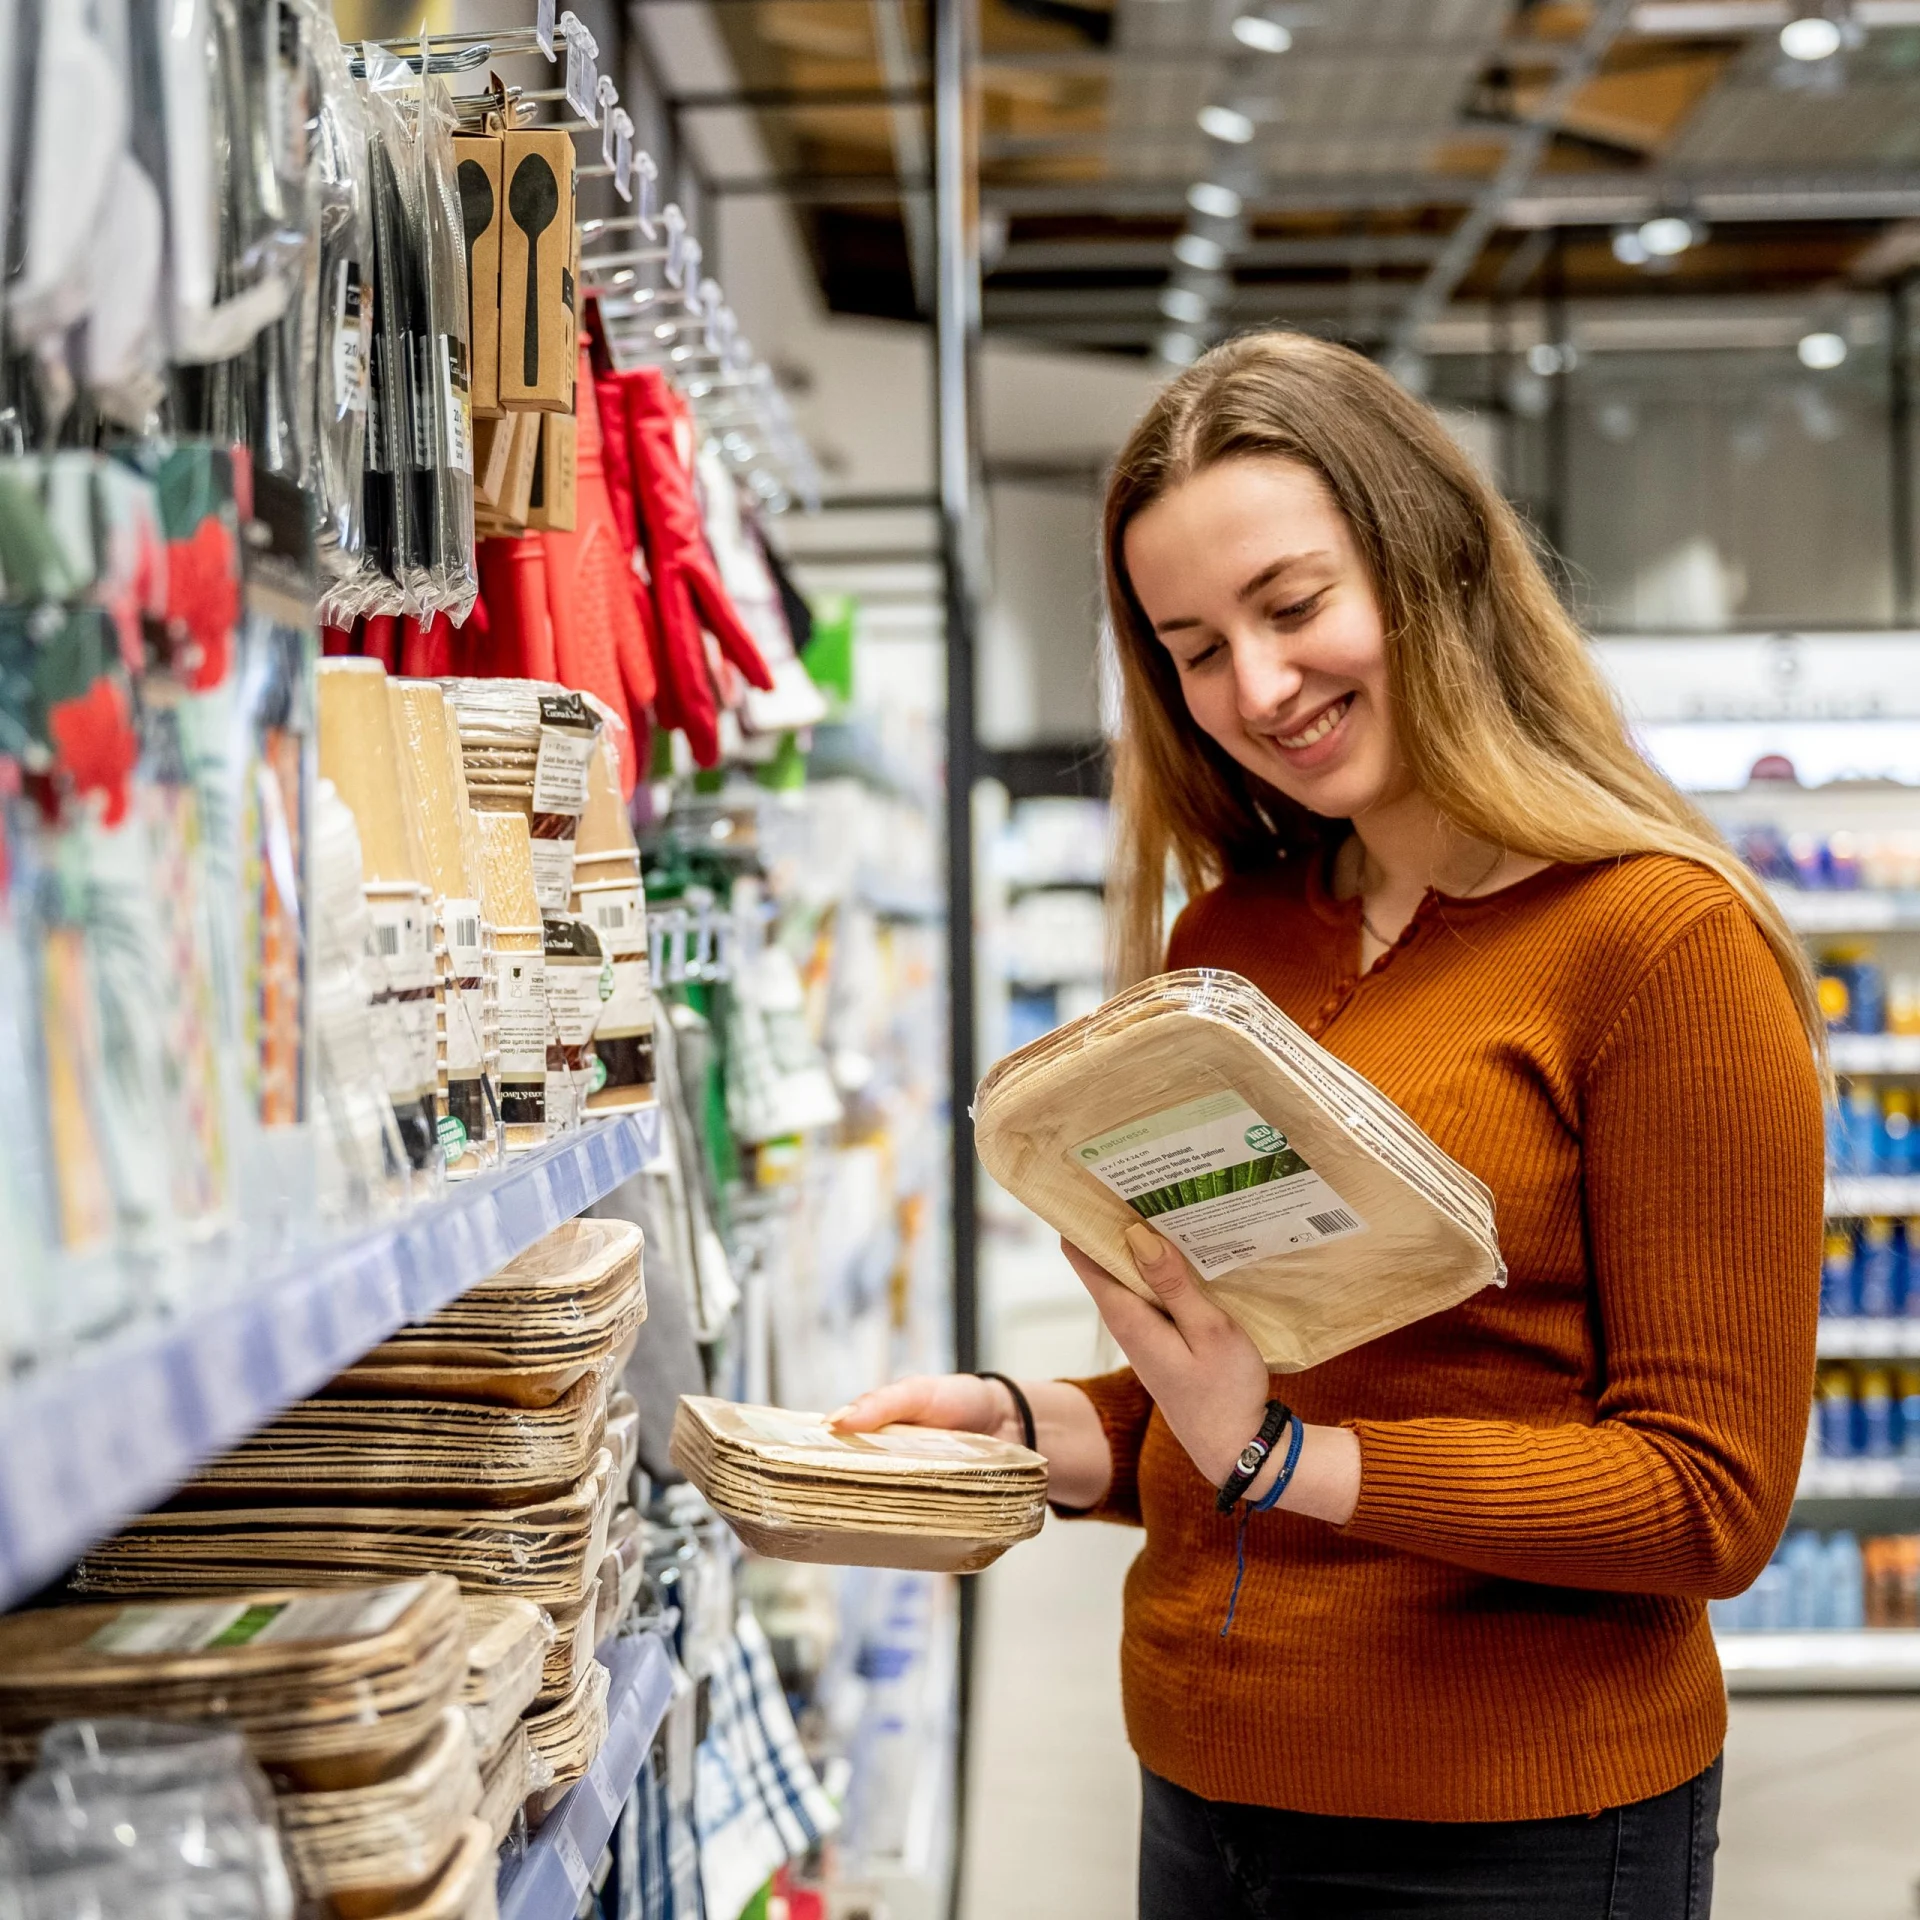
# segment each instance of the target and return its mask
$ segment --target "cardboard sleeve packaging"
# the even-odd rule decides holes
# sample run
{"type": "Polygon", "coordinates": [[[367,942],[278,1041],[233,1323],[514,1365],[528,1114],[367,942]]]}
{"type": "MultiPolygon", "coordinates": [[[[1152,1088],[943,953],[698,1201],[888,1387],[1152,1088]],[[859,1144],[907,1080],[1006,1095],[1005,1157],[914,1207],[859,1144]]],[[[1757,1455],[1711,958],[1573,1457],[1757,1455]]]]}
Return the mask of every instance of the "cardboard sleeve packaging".
{"type": "Polygon", "coordinates": [[[503,408],[568,412],[572,409],[574,378],[574,323],[571,303],[575,157],[571,135],[550,129],[517,129],[502,136],[503,207],[501,232],[498,349],[498,402],[503,408]]]}
{"type": "Polygon", "coordinates": [[[532,530],[575,531],[577,518],[577,417],[570,413],[541,415],[539,459],[536,463],[526,523],[532,530]]]}
{"type": "Polygon", "coordinates": [[[475,416],[495,415],[499,410],[501,244],[505,218],[502,140],[499,136],[457,135],[454,148],[469,273],[471,346],[471,402],[475,416]]]}

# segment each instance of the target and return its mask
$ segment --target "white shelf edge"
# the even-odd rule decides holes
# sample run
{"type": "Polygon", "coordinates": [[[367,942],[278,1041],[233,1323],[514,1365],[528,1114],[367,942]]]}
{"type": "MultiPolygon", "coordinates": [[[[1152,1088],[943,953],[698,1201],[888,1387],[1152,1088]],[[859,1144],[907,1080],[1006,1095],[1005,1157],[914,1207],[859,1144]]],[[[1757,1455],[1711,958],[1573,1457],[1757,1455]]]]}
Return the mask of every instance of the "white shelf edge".
{"type": "Polygon", "coordinates": [[[1849,1358],[1920,1358],[1920,1318],[1910,1315],[1890,1318],[1831,1316],[1822,1318],[1817,1325],[1817,1353],[1822,1357],[1849,1358]]]}
{"type": "Polygon", "coordinates": [[[1825,1205],[1828,1217],[1845,1217],[1920,1213],[1920,1176],[1842,1176],[1830,1179],[1827,1184],[1825,1205]]]}
{"type": "Polygon", "coordinates": [[[1830,1459],[1824,1457],[1804,1464],[1796,1490],[1797,1499],[1873,1499],[1920,1498],[1920,1461],[1908,1459],[1830,1459]]]}
{"type": "Polygon", "coordinates": [[[659,1111],[645,1110],[593,1123],[519,1160],[453,1187],[443,1199],[338,1242],[301,1250],[251,1289],[166,1321],[143,1324],[0,1392],[0,1610],[58,1573],[90,1545],[167,1495],[197,1467],[320,1386],[403,1324],[424,1318],[640,1170],[658,1149],[659,1111]]]}
{"type": "Polygon", "coordinates": [[[1852,1692],[1920,1692],[1920,1632],[1898,1628],[1793,1632],[1722,1632],[1715,1636],[1729,1695],[1852,1692]]]}
{"type": "Polygon", "coordinates": [[[1799,889],[1776,884],[1769,888],[1789,925],[1799,932],[1812,935],[1920,930],[1920,893],[1870,889],[1799,889]]]}
{"type": "Polygon", "coordinates": [[[1834,1033],[1829,1035],[1829,1053],[1835,1072],[1861,1074],[1891,1074],[1920,1072],[1920,1035],[1834,1033]]]}
{"type": "Polygon", "coordinates": [[[651,1632],[613,1641],[598,1654],[610,1671],[607,1739],[586,1773],[534,1835],[524,1854],[502,1867],[498,1890],[499,1920],[573,1920],[595,1865],[618,1821],[623,1804],[643,1768],[672,1694],[672,1667],[663,1635],[651,1632]]]}

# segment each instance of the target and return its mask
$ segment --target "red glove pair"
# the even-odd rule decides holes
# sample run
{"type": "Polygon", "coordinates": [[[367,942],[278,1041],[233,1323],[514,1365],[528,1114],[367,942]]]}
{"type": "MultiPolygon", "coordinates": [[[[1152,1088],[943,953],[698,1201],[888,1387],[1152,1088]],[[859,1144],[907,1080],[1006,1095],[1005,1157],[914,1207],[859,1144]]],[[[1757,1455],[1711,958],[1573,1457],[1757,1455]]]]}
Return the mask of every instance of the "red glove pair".
{"type": "Polygon", "coordinates": [[[773,677],[727,596],[707,542],[695,495],[692,462],[692,421],[662,369],[646,367],[613,376],[624,400],[628,455],[645,535],[657,616],[659,686],[654,705],[662,724],[685,731],[698,765],[711,766],[719,760],[718,703],[702,637],[702,627],[712,634],[723,655],[754,686],[770,690],[773,677]]]}

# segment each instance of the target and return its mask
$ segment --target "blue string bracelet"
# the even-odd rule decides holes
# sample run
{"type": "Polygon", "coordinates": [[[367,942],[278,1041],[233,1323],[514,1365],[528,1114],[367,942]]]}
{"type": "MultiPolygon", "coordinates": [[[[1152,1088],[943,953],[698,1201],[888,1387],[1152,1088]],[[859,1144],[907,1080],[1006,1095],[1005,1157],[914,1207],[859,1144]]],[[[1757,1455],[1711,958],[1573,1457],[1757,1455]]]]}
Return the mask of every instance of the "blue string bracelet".
{"type": "Polygon", "coordinates": [[[1245,1540],[1248,1511],[1265,1512],[1272,1508],[1289,1485],[1298,1464],[1304,1441],[1304,1423],[1296,1413],[1290,1416],[1290,1431],[1286,1455],[1273,1486],[1257,1503],[1242,1503],[1236,1528],[1236,1572],[1220,1637],[1229,1636],[1246,1569],[1245,1540]]]}

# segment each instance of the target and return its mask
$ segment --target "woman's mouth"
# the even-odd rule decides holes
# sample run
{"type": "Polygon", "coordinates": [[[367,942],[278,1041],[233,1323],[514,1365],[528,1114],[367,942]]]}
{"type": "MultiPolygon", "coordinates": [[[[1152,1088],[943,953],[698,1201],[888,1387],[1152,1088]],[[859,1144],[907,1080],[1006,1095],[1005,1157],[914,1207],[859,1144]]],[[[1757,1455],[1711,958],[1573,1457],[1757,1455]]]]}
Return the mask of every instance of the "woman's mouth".
{"type": "Polygon", "coordinates": [[[1305,727],[1291,734],[1272,734],[1268,736],[1282,749],[1293,752],[1312,747],[1332,733],[1350,709],[1354,696],[1349,693],[1321,710],[1305,727]]]}

